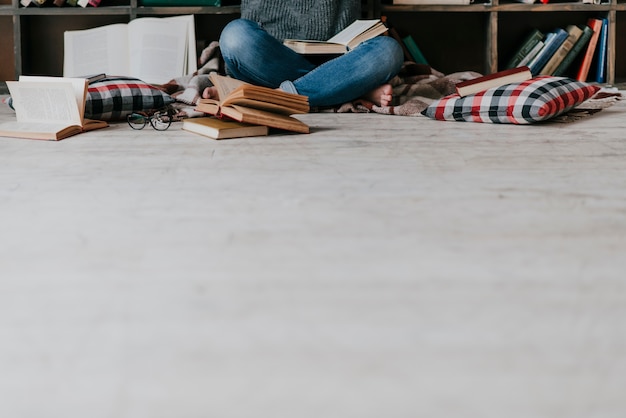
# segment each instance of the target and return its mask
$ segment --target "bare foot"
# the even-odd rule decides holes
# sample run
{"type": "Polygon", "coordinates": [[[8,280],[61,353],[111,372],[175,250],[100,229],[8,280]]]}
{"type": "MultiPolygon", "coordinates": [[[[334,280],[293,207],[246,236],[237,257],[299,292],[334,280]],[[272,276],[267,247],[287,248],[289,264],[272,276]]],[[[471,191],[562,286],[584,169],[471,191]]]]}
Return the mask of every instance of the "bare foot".
{"type": "Polygon", "coordinates": [[[202,98],[209,99],[217,99],[218,97],[218,95],[216,87],[208,87],[204,89],[202,93],[202,98]]]}
{"type": "Polygon", "coordinates": [[[365,99],[370,101],[379,106],[390,106],[392,102],[393,98],[393,87],[389,84],[384,84],[373,90],[363,97],[365,99]]]}

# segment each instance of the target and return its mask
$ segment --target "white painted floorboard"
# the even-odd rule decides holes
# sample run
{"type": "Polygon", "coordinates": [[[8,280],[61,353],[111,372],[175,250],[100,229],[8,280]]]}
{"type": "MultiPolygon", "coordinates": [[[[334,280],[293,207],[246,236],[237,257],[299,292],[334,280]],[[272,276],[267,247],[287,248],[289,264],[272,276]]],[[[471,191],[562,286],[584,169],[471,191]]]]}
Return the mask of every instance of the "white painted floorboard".
{"type": "MultiPolygon", "coordinates": [[[[179,130],[180,124],[161,134],[148,128],[137,133],[123,124],[57,142],[0,138],[0,418],[624,418],[626,414],[626,105],[625,101],[576,123],[518,126],[436,122],[429,119],[361,114],[303,114],[314,133],[216,141],[179,130]]],[[[1,107],[0,122],[12,117],[10,110],[1,107]]]]}

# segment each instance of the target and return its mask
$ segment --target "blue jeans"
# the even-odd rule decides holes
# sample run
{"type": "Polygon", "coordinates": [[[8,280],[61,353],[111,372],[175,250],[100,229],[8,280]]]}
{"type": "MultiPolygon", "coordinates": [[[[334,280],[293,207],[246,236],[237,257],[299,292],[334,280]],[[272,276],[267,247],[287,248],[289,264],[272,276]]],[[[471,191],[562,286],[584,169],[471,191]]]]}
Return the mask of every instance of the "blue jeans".
{"type": "Polygon", "coordinates": [[[397,41],[390,37],[380,36],[364,42],[349,52],[319,64],[313,63],[303,56],[286,47],[278,40],[265,31],[258,23],[243,19],[237,19],[229,23],[224,29],[220,38],[220,48],[229,74],[238,79],[257,85],[286,90],[308,96],[311,107],[325,107],[339,105],[361,97],[387,82],[398,72],[403,62],[403,52],[397,41]]]}

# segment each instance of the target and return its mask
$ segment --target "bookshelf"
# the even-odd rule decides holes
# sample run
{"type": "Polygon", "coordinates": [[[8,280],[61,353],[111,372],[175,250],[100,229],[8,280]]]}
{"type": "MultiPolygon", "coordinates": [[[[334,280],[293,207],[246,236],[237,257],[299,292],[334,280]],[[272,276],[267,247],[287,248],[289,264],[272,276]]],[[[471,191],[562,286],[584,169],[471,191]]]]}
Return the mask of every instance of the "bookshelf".
{"type": "MultiPolygon", "coordinates": [[[[509,0],[492,0],[486,3],[450,6],[436,5],[394,6],[391,0],[363,0],[363,16],[369,18],[385,15],[401,33],[412,35],[433,67],[445,73],[469,70],[485,73],[495,72],[502,67],[533,26],[546,31],[572,24],[584,24],[589,17],[608,17],[610,26],[609,37],[607,83],[613,84],[626,82],[626,0],[614,0],[601,4],[584,4],[576,2],[560,2],[528,5],[509,0]]],[[[114,23],[126,23],[137,17],[196,14],[196,37],[201,44],[218,39],[222,28],[231,20],[239,16],[238,0],[222,0],[223,6],[157,7],[143,7],[138,0],[102,0],[101,7],[21,7],[19,0],[0,0],[0,54],[3,58],[0,63],[0,92],[7,93],[4,81],[16,79],[20,74],[62,75],[63,31],[83,29],[114,23]]]]}
{"type": "Polygon", "coordinates": [[[545,32],[572,24],[585,24],[588,18],[609,18],[607,84],[621,84],[626,82],[626,0],[609,0],[600,4],[584,4],[580,2],[564,2],[560,0],[548,3],[525,4],[510,0],[492,0],[488,2],[465,5],[393,5],[391,0],[376,0],[375,5],[375,14],[387,16],[391,24],[403,34],[412,34],[431,66],[445,73],[468,70],[484,73],[491,73],[501,69],[532,28],[536,27],[545,32]]]}

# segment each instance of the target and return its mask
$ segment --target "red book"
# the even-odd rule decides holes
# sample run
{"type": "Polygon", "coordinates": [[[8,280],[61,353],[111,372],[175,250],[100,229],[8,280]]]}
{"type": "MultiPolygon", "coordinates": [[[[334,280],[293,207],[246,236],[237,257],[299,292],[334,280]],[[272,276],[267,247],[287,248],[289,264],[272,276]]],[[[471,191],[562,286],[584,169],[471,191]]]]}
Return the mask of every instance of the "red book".
{"type": "Polygon", "coordinates": [[[497,87],[507,84],[525,81],[532,78],[532,74],[528,66],[522,66],[501,71],[474,79],[461,82],[456,85],[456,91],[461,97],[465,96],[486,90],[490,88],[497,87]]]}
{"type": "Polygon", "coordinates": [[[587,23],[587,24],[593,31],[582,60],[576,78],[579,81],[585,82],[587,78],[591,63],[593,59],[596,48],[601,30],[602,24],[602,20],[600,19],[590,18],[587,23]]]}

